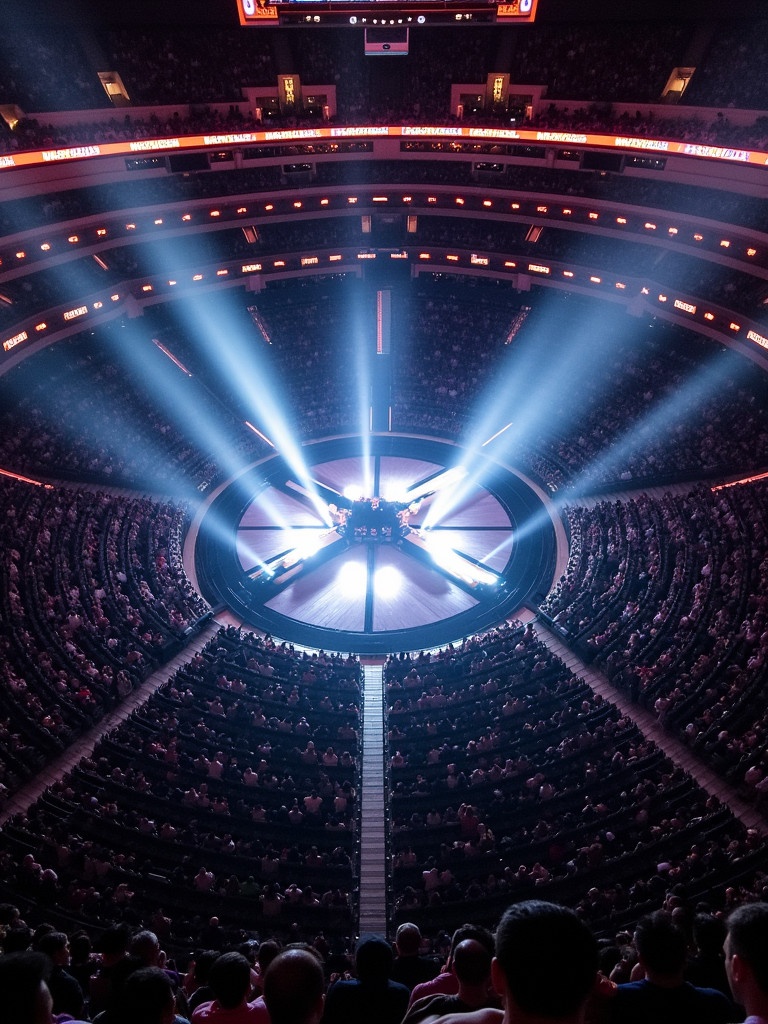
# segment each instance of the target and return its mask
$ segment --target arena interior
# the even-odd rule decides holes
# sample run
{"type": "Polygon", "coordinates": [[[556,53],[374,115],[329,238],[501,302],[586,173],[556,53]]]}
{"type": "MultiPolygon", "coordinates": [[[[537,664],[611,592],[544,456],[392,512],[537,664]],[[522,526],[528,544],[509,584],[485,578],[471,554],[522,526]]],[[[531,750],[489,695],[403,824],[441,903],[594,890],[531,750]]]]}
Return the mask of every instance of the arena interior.
{"type": "Polygon", "coordinates": [[[118,932],[151,929],[182,970],[196,950],[307,940],[338,964],[361,933],[418,924],[425,954],[439,962],[452,930],[466,921],[493,927],[504,905],[534,896],[572,906],[611,950],[643,914],[664,907],[685,923],[767,895],[768,693],[768,24],[761,2],[551,0],[528,4],[307,2],[261,6],[237,1],[8,3],[0,14],[0,673],[0,937],[7,954],[45,922],[99,951],[118,932]]]}

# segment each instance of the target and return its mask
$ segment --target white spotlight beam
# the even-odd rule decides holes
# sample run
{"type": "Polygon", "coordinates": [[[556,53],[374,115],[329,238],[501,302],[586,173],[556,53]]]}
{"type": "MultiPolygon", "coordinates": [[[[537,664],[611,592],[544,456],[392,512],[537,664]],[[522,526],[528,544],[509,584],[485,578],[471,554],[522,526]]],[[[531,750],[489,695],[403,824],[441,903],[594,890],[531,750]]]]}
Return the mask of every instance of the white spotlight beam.
{"type": "Polygon", "coordinates": [[[440,571],[468,587],[473,589],[480,585],[492,586],[499,583],[503,577],[493,571],[471,560],[456,550],[435,542],[432,538],[416,530],[412,530],[405,536],[404,541],[428,556],[440,571]]]}
{"type": "Polygon", "coordinates": [[[408,489],[402,499],[411,503],[419,500],[423,504],[430,501],[439,493],[455,486],[467,475],[467,469],[463,466],[456,466],[408,489]]]}
{"type": "Polygon", "coordinates": [[[309,479],[306,483],[313,486],[307,486],[292,480],[287,480],[284,485],[286,490],[289,490],[302,499],[304,504],[308,505],[328,527],[331,523],[328,506],[331,502],[335,503],[344,496],[337,491],[313,480],[309,479]]]}
{"type": "Polygon", "coordinates": [[[271,447],[274,449],[275,447],[274,443],[263,433],[249,421],[245,420],[244,422],[246,427],[247,427],[264,441],[271,447]]]}
{"type": "Polygon", "coordinates": [[[481,447],[485,447],[492,443],[496,439],[513,425],[511,421],[503,427],[497,431],[492,436],[482,443],[481,447]]]}
{"type": "Polygon", "coordinates": [[[296,546],[284,551],[248,574],[253,581],[265,580],[277,587],[281,587],[308,568],[307,563],[316,556],[324,554],[328,557],[333,557],[330,553],[330,549],[337,545],[343,545],[343,540],[334,528],[326,530],[314,530],[296,546]]]}

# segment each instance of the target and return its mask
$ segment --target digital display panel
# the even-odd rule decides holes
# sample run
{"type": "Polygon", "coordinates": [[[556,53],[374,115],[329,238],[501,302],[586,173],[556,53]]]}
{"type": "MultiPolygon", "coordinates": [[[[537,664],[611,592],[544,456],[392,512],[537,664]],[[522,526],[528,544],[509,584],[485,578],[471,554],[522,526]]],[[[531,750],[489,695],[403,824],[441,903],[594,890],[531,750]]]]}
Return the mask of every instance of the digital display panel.
{"type": "Polygon", "coordinates": [[[420,24],[477,21],[507,23],[531,23],[535,19],[538,0],[510,0],[503,2],[496,0],[275,0],[236,0],[240,24],[246,26],[286,24],[337,24],[362,25],[396,23],[420,24]]]}

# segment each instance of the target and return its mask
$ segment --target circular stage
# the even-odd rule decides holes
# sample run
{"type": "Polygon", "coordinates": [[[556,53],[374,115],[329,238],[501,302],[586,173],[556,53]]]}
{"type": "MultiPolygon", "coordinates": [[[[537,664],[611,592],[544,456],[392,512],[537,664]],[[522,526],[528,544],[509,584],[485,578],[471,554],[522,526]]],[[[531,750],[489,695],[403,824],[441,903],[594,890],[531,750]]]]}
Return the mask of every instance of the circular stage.
{"type": "Polygon", "coordinates": [[[299,457],[269,456],[215,490],[198,514],[184,553],[189,566],[193,552],[196,582],[212,606],[224,604],[242,621],[291,643],[370,655],[439,646],[484,629],[514,613],[531,595],[547,593],[551,585],[557,554],[555,515],[542,491],[511,468],[447,442],[419,437],[388,434],[327,439],[302,446],[299,457]]]}

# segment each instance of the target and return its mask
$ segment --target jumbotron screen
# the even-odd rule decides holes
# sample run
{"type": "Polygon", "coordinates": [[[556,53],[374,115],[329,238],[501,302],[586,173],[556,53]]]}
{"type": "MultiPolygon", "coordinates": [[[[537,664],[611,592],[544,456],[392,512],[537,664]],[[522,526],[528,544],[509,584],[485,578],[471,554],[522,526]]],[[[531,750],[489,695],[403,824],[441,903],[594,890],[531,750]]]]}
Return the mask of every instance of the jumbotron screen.
{"type": "Polygon", "coordinates": [[[289,24],[299,25],[310,24],[366,26],[395,24],[406,25],[471,22],[518,24],[532,23],[535,19],[538,0],[439,0],[274,0],[236,0],[240,24],[246,26],[289,24]]]}

